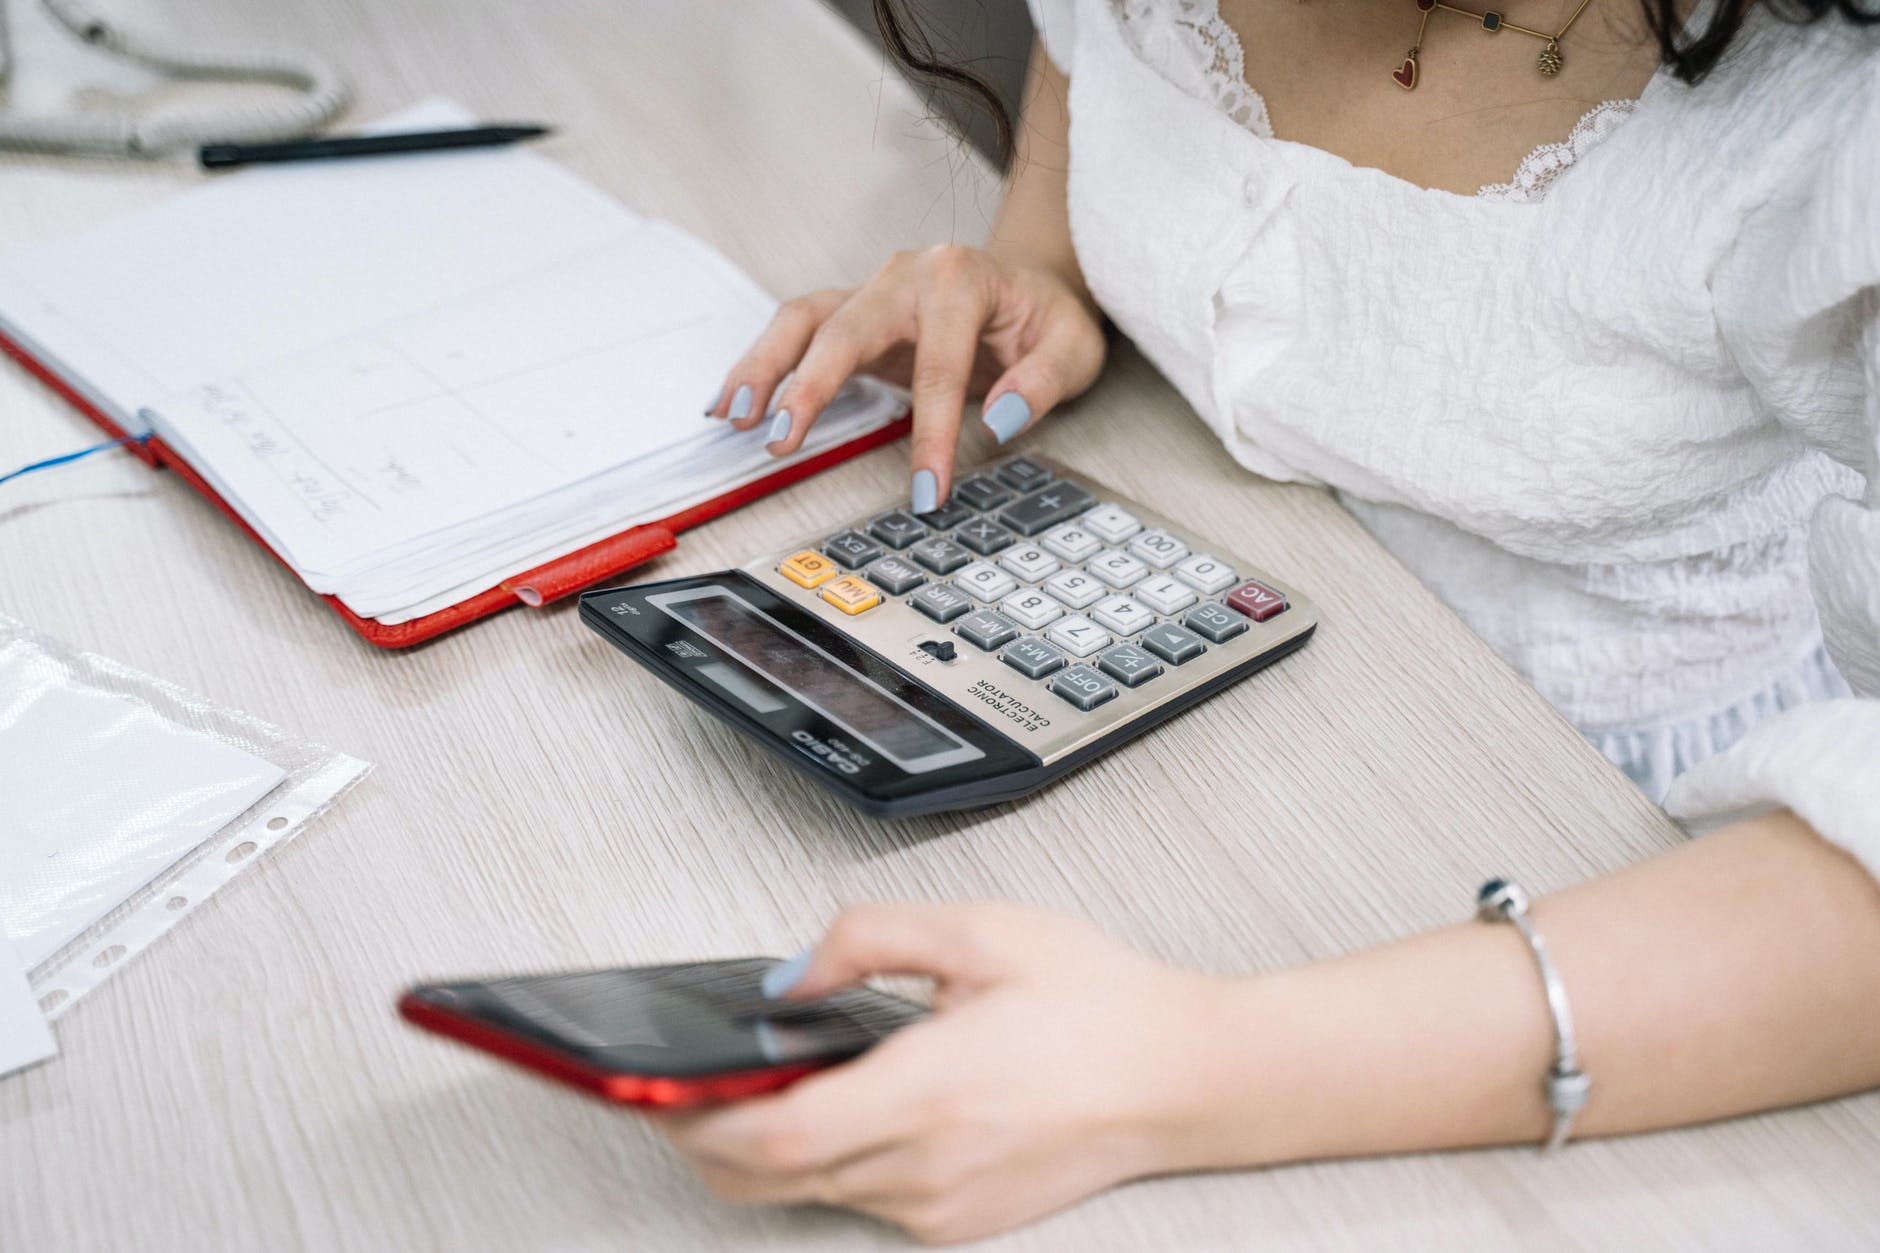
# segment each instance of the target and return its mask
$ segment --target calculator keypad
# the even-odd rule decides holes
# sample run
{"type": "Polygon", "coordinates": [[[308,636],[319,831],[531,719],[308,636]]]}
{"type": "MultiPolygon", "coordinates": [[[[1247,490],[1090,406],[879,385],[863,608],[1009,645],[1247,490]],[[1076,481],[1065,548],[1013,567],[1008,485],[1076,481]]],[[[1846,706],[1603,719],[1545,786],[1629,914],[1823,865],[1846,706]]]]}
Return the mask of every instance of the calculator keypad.
{"type": "Polygon", "coordinates": [[[1191,551],[1189,541],[1113,502],[1100,504],[1090,489],[1029,458],[1017,457],[961,481],[943,506],[921,515],[903,506],[876,514],[776,563],[778,575],[850,616],[862,616],[895,597],[962,641],[924,639],[918,648],[944,667],[971,661],[975,649],[1009,668],[1003,686],[1034,680],[1076,710],[1089,711],[1161,679],[1155,690],[1179,688],[1168,676],[1290,608],[1282,591],[1245,577],[1212,553],[1191,551]]]}

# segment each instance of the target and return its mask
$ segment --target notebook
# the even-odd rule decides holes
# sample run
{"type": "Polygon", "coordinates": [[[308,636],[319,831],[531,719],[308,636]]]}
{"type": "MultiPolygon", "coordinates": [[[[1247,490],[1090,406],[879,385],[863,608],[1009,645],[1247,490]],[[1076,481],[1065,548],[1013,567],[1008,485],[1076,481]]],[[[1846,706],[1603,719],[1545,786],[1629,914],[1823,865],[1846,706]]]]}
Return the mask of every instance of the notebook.
{"type": "MultiPolygon", "coordinates": [[[[795,456],[782,463],[765,452],[763,429],[743,433],[701,416],[722,377],[767,323],[775,304],[752,280],[698,239],[672,224],[642,217],[540,154],[516,148],[266,167],[224,176],[160,205],[66,239],[0,256],[0,340],[107,428],[154,435],[148,450],[227,510],[367,638],[386,646],[413,643],[507,605],[552,601],[672,546],[676,532],[904,431],[904,399],[876,380],[854,379],[795,456]]],[[[432,102],[383,123],[387,130],[467,124],[470,116],[449,102],[432,102]]]]}

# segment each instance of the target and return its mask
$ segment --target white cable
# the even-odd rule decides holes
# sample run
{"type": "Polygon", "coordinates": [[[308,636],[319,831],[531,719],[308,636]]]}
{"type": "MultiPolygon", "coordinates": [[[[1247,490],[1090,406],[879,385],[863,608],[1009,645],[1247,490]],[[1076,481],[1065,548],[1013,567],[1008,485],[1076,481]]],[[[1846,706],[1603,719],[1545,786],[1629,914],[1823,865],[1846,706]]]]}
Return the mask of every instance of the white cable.
{"type": "MultiPolygon", "coordinates": [[[[0,149],[41,153],[150,157],[214,142],[250,143],[293,138],[318,129],[344,109],[351,93],[340,75],[314,57],[293,58],[262,50],[231,51],[204,57],[141,35],[134,36],[98,18],[74,0],[40,0],[56,21],[82,42],[179,80],[264,83],[288,87],[299,94],[292,100],[215,108],[173,108],[144,115],[121,113],[96,116],[28,116],[0,113],[0,149]]],[[[4,1],[0,0],[0,91],[4,91],[13,64],[4,1]]]]}

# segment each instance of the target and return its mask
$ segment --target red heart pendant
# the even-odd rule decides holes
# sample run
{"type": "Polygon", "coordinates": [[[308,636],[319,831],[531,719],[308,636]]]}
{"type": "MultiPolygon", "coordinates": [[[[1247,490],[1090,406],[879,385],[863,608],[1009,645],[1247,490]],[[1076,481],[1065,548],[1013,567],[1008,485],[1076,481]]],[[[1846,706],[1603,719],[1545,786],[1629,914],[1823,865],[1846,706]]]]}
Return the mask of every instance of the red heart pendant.
{"type": "Polygon", "coordinates": [[[1417,81],[1418,71],[1418,63],[1415,57],[1406,57],[1401,66],[1392,74],[1392,78],[1406,91],[1414,89],[1417,81]]]}

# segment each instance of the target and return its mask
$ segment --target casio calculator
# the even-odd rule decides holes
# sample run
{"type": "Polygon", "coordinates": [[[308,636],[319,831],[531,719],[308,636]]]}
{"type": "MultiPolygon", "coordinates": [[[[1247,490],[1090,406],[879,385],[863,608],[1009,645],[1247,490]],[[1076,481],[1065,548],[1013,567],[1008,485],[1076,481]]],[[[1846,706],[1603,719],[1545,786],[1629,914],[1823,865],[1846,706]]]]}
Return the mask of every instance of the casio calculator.
{"type": "Polygon", "coordinates": [[[653,673],[869,814],[899,816],[982,807],[1028,794],[1307,643],[1318,621],[1312,603],[1239,553],[1044,457],[1022,455],[961,479],[947,502],[924,515],[894,501],[735,570],[585,593],[579,602],[582,620],[653,673]]]}

